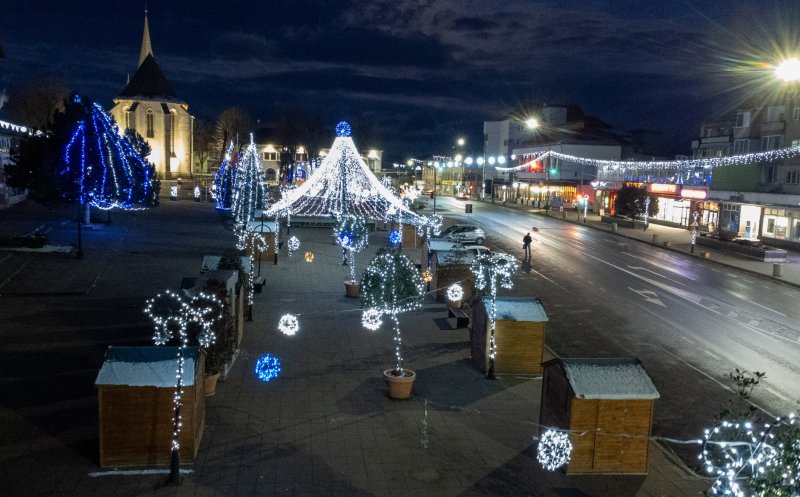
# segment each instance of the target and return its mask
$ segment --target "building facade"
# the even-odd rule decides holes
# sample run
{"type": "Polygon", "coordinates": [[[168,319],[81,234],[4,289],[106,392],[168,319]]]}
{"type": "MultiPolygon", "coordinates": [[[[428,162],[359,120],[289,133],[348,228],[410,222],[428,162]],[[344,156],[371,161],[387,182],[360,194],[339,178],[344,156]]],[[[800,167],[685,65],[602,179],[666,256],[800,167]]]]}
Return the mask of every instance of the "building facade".
{"type": "Polygon", "coordinates": [[[137,69],[115,101],[110,112],[122,130],[131,129],[139,133],[151,147],[151,154],[146,158],[154,165],[159,176],[164,179],[170,179],[190,176],[193,159],[194,117],[189,114],[187,103],[179,99],[158,65],[152,52],[147,15],[145,10],[144,32],[137,69]]]}

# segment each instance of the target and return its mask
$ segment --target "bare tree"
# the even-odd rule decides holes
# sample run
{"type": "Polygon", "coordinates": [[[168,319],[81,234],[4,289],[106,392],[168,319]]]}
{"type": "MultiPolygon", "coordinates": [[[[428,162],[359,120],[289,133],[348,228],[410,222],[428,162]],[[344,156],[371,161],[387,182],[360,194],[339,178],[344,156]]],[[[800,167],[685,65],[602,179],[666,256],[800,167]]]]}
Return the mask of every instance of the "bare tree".
{"type": "Polygon", "coordinates": [[[331,134],[332,129],[326,129],[326,124],[320,115],[311,113],[303,113],[302,120],[300,127],[300,136],[302,141],[305,146],[308,153],[309,159],[313,159],[317,157],[321,149],[328,144],[331,134]]]}
{"type": "Polygon", "coordinates": [[[208,162],[214,155],[215,145],[214,141],[215,137],[215,125],[208,121],[197,118],[195,121],[194,130],[194,155],[199,167],[197,172],[201,174],[208,172],[209,168],[208,162]]]}
{"type": "Polygon", "coordinates": [[[241,142],[245,141],[244,139],[250,128],[251,119],[247,112],[237,107],[231,107],[224,110],[217,119],[215,126],[213,142],[214,146],[213,152],[221,164],[228,144],[231,140],[241,142]]]}
{"type": "Polygon", "coordinates": [[[302,130],[302,111],[291,108],[284,108],[276,111],[275,127],[276,138],[281,146],[280,161],[280,174],[278,179],[281,183],[290,172],[294,174],[294,165],[296,154],[297,145],[300,143],[302,130]]]}
{"type": "Polygon", "coordinates": [[[44,78],[27,82],[12,90],[9,100],[9,110],[12,119],[17,123],[37,129],[48,129],[53,123],[55,115],[65,110],[64,101],[70,91],[62,81],[51,78],[44,78]]]}

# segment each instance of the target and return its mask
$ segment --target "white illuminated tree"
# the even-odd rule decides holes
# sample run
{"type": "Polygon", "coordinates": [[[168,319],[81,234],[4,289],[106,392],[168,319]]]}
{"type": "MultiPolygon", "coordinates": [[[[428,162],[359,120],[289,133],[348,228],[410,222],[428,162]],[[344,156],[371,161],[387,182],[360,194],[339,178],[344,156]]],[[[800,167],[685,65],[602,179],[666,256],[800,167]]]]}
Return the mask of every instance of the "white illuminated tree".
{"type": "Polygon", "coordinates": [[[261,163],[259,151],[253,140],[253,135],[251,134],[250,143],[245,146],[239,161],[235,177],[235,189],[232,201],[232,211],[239,241],[238,248],[244,248],[245,240],[248,233],[247,227],[249,222],[255,219],[256,215],[263,209],[267,207],[267,194],[264,186],[265,174],[261,163]]]}

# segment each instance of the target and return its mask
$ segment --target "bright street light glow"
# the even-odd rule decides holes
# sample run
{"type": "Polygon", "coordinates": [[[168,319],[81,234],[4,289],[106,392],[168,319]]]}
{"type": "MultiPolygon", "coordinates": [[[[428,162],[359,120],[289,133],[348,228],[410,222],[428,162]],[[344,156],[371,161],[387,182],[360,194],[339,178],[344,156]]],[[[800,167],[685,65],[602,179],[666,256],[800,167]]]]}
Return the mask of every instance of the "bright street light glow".
{"type": "Polygon", "coordinates": [[[483,157],[478,157],[477,160],[477,164],[479,165],[483,165],[485,161],[483,157]]]}
{"type": "Polygon", "coordinates": [[[495,162],[495,158],[493,157],[489,157],[488,159],[488,163],[491,165],[493,165],[495,162]]]}
{"type": "Polygon", "coordinates": [[[473,162],[473,158],[471,157],[467,157],[464,161],[467,165],[471,165],[473,162]]]}
{"type": "Polygon", "coordinates": [[[498,156],[497,161],[500,164],[504,164],[506,161],[505,157],[503,156],[498,156]]]}
{"type": "Polygon", "coordinates": [[[530,129],[534,129],[538,127],[539,125],[538,120],[534,118],[530,118],[525,121],[524,121],[526,126],[530,129]]]}
{"type": "Polygon", "coordinates": [[[409,159],[407,162],[408,166],[412,166],[414,162],[413,159],[409,159]]]}
{"type": "Polygon", "coordinates": [[[463,138],[459,138],[457,141],[458,146],[463,146],[465,143],[465,139],[463,138]]]}
{"type": "Polygon", "coordinates": [[[456,162],[460,162],[462,160],[462,156],[461,154],[457,154],[454,159],[455,159],[456,162]]]}
{"type": "Polygon", "coordinates": [[[775,69],[775,73],[778,78],[786,82],[792,82],[800,80],[800,59],[796,58],[789,58],[780,63],[775,69]]]}

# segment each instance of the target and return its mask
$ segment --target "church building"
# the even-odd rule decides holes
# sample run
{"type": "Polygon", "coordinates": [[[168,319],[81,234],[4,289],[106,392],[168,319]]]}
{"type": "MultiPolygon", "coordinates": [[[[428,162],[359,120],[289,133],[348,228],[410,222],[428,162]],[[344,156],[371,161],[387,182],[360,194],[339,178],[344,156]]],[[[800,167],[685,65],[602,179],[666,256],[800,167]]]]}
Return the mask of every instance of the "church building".
{"type": "Polygon", "coordinates": [[[113,100],[115,105],[110,112],[121,129],[134,129],[147,141],[152,150],[147,160],[153,163],[160,178],[169,179],[190,175],[193,158],[193,131],[194,117],[189,114],[187,103],[178,98],[156,62],[152,50],[146,9],[144,30],[137,70],[121,93],[113,100]]]}

